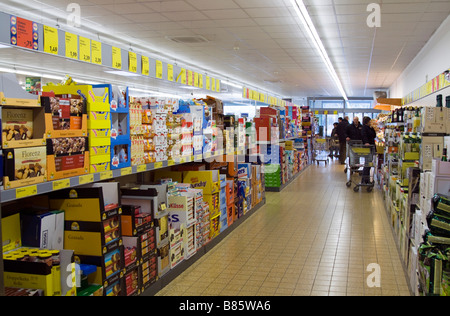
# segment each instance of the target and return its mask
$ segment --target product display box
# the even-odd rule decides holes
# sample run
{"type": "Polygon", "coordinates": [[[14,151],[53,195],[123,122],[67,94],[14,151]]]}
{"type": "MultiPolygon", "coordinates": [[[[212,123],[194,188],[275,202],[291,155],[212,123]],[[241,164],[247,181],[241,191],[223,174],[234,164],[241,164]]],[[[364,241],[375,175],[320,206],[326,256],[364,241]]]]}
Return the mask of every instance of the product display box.
{"type": "Polygon", "coordinates": [[[36,147],[45,145],[45,127],[43,123],[45,119],[45,107],[27,108],[17,108],[2,107],[2,148],[5,149],[19,148],[36,147]]]}
{"type": "Polygon", "coordinates": [[[111,146],[112,147],[110,157],[109,157],[111,161],[111,169],[119,169],[129,167],[131,166],[131,140],[127,140],[129,141],[124,141],[123,143],[119,143],[115,141],[112,141],[111,146]]]}
{"type": "MultiPolygon", "coordinates": [[[[22,261],[11,259],[7,259],[3,261],[4,267],[4,285],[7,287],[35,289],[42,289],[45,296],[72,296],[75,292],[75,266],[73,263],[73,250],[60,250],[58,258],[59,265],[53,264],[53,258],[49,257],[49,262],[40,262],[22,261]]],[[[15,250],[21,251],[20,248],[15,250]]]]}
{"type": "Polygon", "coordinates": [[[2,236],[1,234],[2,240],[2,252],[5,253],[14,249],[22,247],[21,228],[21,223],[20,214],[18,213],[16,214],[1,218],[1,223],[2,231],[1,229],[2,236]]]}
{"type": "Polygon", "coordinates": [[[44,145],[39,147],[20,148],[12,149],[7,149],[3,151],[4,159],[4,176],[3,181],[5,190],[19,187],[32,185],[48,181],[47,166],[47,149],[44,145]]]}
{"type": "Polygon", "coordinates": [[[173,269],[185,259],[185,248],[184,243],[181,241],[176,244],[170,246],[169,254],[170,258],[170,268],[173,269]]]}
{"type": "Polygon", "coordinates": [[[136,205],[141,206],[142,212],[146,213],[153,212],[153,218],[156,219],[163,216],[167,216],[168,212],[167,207],[167,196],[168,188],[167,184],[153,184],[151,185],[138,185],[134,186],[130,189],[126,188],[121,189],[123,197],[122,202],[123,204],[132,205],[136,205]]]}
{"type": "Polygon", "coordinates": [[[110,129],[111,127],[111,113],[109,112],[97,112],[92,111],[88,112],[88,129],[110,129]]]}
{"type": "Polygon", "coordinates": [[[422,139],[420,158],[419,162],[422,170],[431,170],[432,166],[432,159],[436,158],[440,159],[442,156],[444,141],[444,137],[440,136],[423,136],[422,139]]]}
{"type": "Polygon", "coordinates": [[[170,263],[170,246],[167,242],[167,244],[160,247],[158,247],[157,258],[158,267],[157,268],[159,278],[160,278],[169,272],[171,268],[170,263]]]}
{"type": "Polygon", "coordinates": [[[72,138],[59,138],[47,139],[47,165],[48,181],[52,181],[60,179],[72,177],[80,175],[88,174],[89,172],[90,157],[88,149],[88,141],[87,137],[74,137],[72,138]]]}
{"type": "Polygon", "coordinates": [[[142,207],[139,205],[122,205],[122,213],[121,217],[122,225],[122,236],[136,236],[149,229],[153,226],[153,213],[151,208],[142,207]]]}
{"type": "Polygon", "coordinates": [[[134,267],[126,272],[123,277],[124,282],[124,290],[122,294],[126,296],[136,296],[140,294],[141,292],[140,280],[139,275],[139,269],[138,267],[134,267]]]}
{"type": "Polygon", "coordinates": [[[63,250],[64,232],[64,211],[39,211],[31,209],[32,210],[22,210],[20,215],[22,236],[22,243],[24,246],[45,249],[63,250]]]}
{"type": "Polygon", "coordinates": [[[99,112],[110,112],[110,85],[48,85],[42,87],[44,92],[52,92],[56,95],[77,95],[81,97],[86,103],[88,112],[92,111],[99,112]]]}
{"type": "MultiPolygon", "coordinates": [[[[176,215],[173,220],[177,219],[182,222],[185,223],[186,227],[196,222],[196,215],[194,205],[194,196],[168,196],[168,209],[171,217],[176,215]]],[[[183,192],[186,194],[189,192],[183,192]]]]}
{"type": "Polygon", "coordinates": [[[87,137],[87,112],[86,101],[77,95],[63,95],[65,96],[45,97],[41,97],[41,102],[45,109],[45,137],[48,138],[77,137],[87,137]]]}
{"type": "MultiPolygon", "coordinates": [[[[78,255],[75,250],[75,261],[80,264],[85,264],[92,265],[97,267],[96,272],[89,274],[88,279],[89,284],[103,284],[105,296],[108,291],[105,290],[109,289],[113,285],[116,287],[121,287],[123,275],[124,263],[124,251],[123,246],[121,246],[109,252],[99,256],[78,255]]],[[[117,292],[117,289],[113,290],[117,292]]]]}
{"type": "Polygon", "coordinates": [[[210,171],[189,171],[183,173],[183,182],[192,184],[192,188],[203,189],[203,194],[213,194],[219,192],[219,170],[212,170],[210,171]]]}
{"type": "Polygon", "coordinates": [[[141,288],[141,292],[148,288],[154,283],[155,283],[158,277],[158,257],[156,254],[152,254],[147,260],[144,260],[140,266],[141,288]]]}

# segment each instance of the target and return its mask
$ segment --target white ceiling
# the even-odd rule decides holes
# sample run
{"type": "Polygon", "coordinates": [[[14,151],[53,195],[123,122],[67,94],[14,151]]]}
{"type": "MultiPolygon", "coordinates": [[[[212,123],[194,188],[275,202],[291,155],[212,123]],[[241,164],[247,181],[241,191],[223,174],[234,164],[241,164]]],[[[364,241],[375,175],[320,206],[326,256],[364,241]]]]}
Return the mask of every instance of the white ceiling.
{"type": "MultiPolygon", "coordinates": [[[[104,37],[108,32],[136,46],[144,46],[170,59],[195,65],[209,71],[289,97],[299,98],[311,96],[339,96],[339,92],[318,55],[303,31],[289,0],[165,0],[161,1],[143,0],[79,0],[75,3],[81,4],[82,24],[81,29],[91,28],[104,37]],[[201,35],[210,41],[202,44],[180,44],[169,41],[166,36],[190,36],[201,35]]],[[[387,89],[413,59],[435,31],[450,13],[450,0],[377,0],[381,5],[381,28],[369,28],[366,23],[368,3],[377,2],[373,0],[304,0],[307,8],[347,94],[351,97],[371,97],[374,90],[387,89]]],[[[61,15],[73,0],[32,0],[28,1],[8,0],[3,2],[20,9],[16,15],[32,14],[39,23],[38,16],[61,15]]]]}

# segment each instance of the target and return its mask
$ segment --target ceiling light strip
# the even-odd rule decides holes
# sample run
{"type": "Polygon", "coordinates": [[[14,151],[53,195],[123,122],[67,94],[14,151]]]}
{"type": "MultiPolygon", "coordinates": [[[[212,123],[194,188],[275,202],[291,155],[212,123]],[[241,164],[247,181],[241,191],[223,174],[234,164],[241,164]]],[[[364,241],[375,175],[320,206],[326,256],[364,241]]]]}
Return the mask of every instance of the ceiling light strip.
{"type": "Polygon", "coordinates": [[[297,15],[300,19],[310,37],[323,60],[328,70],[338,89],[342,95],[345,100],[348,101],[348,97],[336,72],[331,62],[322,42],[320,38],[309,14],[302,0],[291,0],[291,3],[297,15]]]}

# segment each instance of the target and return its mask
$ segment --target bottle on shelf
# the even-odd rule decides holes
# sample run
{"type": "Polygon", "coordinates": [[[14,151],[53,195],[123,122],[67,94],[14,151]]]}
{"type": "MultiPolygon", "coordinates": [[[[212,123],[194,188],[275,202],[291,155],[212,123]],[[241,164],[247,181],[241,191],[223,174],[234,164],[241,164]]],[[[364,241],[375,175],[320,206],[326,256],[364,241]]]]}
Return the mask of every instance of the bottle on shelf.
{"type": "Polygon", "coordinates": [[[444,95],[440,94],[438,96],[437,94],[436,101],[436,107],[438,107],[442,108],[443,106],[443,96],[444,95]]]}
{"type": "Polygon", "coordinates": [[[450,108],[450,95],[448,96],[446,96],[446,108],[450,108]]]}
{"type": "Polygon", "coordinates": [[[446,163],[448,161],[447,152],[447,148],[445,147],[443,148],[443,152],[442,156],[441,161],[445,161],[446,163]]]}

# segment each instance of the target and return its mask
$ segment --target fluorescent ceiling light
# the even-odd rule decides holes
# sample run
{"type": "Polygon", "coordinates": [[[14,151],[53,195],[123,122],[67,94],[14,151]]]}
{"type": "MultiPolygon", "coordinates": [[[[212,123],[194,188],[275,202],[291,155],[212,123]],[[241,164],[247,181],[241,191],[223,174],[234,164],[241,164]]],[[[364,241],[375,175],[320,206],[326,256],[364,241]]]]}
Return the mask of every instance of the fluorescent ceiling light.
{"type": "Polygon", "coordinates": [[[300,19],[305,27],[306,30],[323,60],[326,66],[338,89],[342,95],[345,100],[348,101],[348,97],[336,72],[331,62],[322,42],[320,38],[309,14],[302,0],[291,0],[291,3],[297,15],[300,19]]]}
{"type": "Polygon", "coordinates": [[[178,87],[182,89],[193,90],[200,90],[201,88],[190,86],[180,86],[178,87]]]}
{"type": "Polygon", "coordinates": [[[109,70],[107,71],[103,71],[106,73],[120,76],[129,77],[138,77],[141,75],[134,73],[118,70],[109,70]]]}

